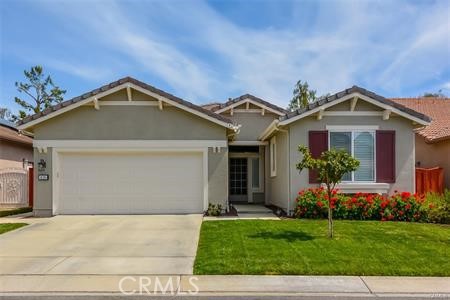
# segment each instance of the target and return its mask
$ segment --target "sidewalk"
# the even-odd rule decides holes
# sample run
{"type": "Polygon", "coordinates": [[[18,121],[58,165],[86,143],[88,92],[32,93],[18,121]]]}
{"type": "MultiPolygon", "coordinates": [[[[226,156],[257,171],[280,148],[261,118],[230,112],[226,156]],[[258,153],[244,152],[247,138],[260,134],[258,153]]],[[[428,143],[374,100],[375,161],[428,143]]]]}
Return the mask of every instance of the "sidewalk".
{"type": "Polygon", "coordinates": [[[155,298],[186,299],[316,299],[365,299],[375,297],[387,299],[450,299],[450,277],[382,277],[350,276],[245,276],[236,275],[230,276],[167,276],[135,275],[131,276],[113,275],[4,275],[0,277],[0,299],[79,299],[111,299],[133,298],[151,299],[155,298]],[[121,285],[123,291],[130,295],[122,294],[119,285],[121,285]]]}

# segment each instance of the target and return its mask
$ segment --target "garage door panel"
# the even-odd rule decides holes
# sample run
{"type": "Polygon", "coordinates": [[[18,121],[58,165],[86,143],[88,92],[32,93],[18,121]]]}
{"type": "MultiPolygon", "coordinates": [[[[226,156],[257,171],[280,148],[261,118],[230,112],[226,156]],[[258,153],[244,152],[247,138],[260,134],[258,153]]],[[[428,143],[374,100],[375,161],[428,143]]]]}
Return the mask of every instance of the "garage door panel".
{"type": "Polygon", "coordinates": [[[165,213],[200,213],[203,209],[203,166],[202,153],[135,153],[123,154],[101,153],[66,153],[60,154],[60,186],[58,206],[58,213],[63,214],[130,214],[165,213]]]}

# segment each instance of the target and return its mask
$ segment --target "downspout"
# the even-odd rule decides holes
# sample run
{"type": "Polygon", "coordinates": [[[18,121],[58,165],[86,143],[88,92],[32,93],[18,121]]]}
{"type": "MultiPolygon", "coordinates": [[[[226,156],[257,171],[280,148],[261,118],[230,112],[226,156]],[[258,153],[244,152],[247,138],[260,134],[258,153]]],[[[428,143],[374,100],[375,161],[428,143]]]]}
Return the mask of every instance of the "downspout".
{"type": "Polygon", "coordinates": [[[288,169],[287,167],[288,173],[288,197],[287,201],[288,201],[287,211],[287,215],[290,216],[291,216],[290,210],[291,194],[292,196],[291,189],[292,186],[291,181],[291,162],[290,149],[291,145],[290,140],[290,131],[288,128],[287,133],[288,145],[287,149],[288,163],[288,169]]]}

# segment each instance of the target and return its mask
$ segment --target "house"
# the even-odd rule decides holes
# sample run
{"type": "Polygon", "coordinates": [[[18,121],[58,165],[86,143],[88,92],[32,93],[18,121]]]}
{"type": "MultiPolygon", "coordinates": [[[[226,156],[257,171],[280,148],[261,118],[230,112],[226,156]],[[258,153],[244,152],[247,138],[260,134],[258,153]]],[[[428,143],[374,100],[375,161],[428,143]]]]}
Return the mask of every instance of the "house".
{"type": "Polygon", "coordinates": [[[450,189],[450,98],[423,97],[421,98],[396,98],[392,100],[400,104],[427,115],[432,118],[431,124],[425,127],[420,128],[416,130],[416,138],[415,142],[416,150],[416,165],[423,168],[442,167],[444,170],[445,187],[450,189]]]}
{"type": "Polygon", "coordinates": [[[209,203],[219,203],[225,206],[231,202],[272,204],[291,212],[299,189],[318,185],[312,173],[296,171],[295,164],[300,158],[296,148],[300,144],[308,144],[315,155],[329,147],[346,148],[361,161],[361,168],[346,177],[340,188],[347,192],[363,191],[385,193],[399,190],[412,192],[414,188],[414,127],[428,125],[430,120],[427,116],[358,87],[351,88],[313,103],[307,108],[291,112],[251,95],[244,95],[222,104],[218,103],[203,107],[198,106],[130,77],[126,77],[45,110],[22,121],[18,129],[33,133],[36,168],[35,197],[35,215],[42,216],[61,214],[154,214],[199,213],[207,209],[209,203]]]}
{"type": "Polygon", "coordinates": [[[4,169],[15,168],[25,168],[28,166],[28,162],[33,162],[33,141],[30,137],[23,135],[19,134],[18,130],[16,129],[14,124],[3,119],[0,119],[0,170],[4,169]]]}

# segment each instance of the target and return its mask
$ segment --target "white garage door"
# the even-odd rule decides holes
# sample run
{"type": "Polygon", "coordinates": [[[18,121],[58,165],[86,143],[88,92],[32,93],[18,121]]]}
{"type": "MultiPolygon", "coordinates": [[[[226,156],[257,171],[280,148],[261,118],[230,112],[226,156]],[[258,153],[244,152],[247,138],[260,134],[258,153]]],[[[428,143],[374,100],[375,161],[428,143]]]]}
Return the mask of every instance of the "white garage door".
{"type": "Polygon", "coordinates": [[[56,213],[61,214],[146,214],[199,213],[203,211],[203,182],[202,153],[198,152],[187,153],[183,152],[165,153],[134,153],[124,154],[102,153],[59,153],[59,200],[56,204],[56,213]]]}

